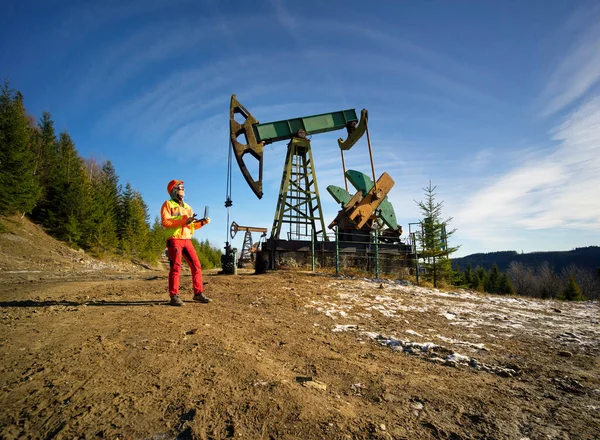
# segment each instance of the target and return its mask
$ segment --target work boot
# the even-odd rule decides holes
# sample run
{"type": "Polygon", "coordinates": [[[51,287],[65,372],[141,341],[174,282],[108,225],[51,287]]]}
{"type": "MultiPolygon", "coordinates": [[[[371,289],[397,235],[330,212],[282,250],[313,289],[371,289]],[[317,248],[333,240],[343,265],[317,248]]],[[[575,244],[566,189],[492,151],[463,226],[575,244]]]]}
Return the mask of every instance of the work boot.
{"type": "Polygon", "coordinates": [[[211,299],[207,297],[202,293],[197,293],[193,295],[193,300],[202,303],[207,303],[211,302],[211,299]]]}
{"type": "Polygon", "coordinates": [[[184,302],[180,299],[179,295],[172,295],[171,298],[169,305],[174,306],[183,306],[184,304],[184,302]]]}

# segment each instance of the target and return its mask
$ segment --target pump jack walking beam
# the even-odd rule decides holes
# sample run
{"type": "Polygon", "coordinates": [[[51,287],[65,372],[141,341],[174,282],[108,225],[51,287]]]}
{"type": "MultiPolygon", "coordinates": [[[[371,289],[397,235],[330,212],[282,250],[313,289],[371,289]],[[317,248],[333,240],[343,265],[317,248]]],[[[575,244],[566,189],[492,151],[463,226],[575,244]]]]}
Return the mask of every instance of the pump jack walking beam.
{"type": "Polygon", "coordinates": [[[259,242],[255,244],[252,240],[252,232],[261,232],[261,240],[266,236],[267,232],[267,228],[256,227],[246,226],[239,226],[235,221],[231,223],[230,231],[230,235],[233,240],[238,231],[245,231],[244,239],[243,244],[238,262],[238,267],[242,267],[242,266],[250,256],[252,254],[258,250],[259,242]]]}
{"type": "MultiPolygon", "coordinates": [[[[309,136],[346,128],[349,135],[346,142],[339,138],[338,142],[342,150],[351,148],[361,136],[366,126],[366,119],[359,122],[354,109],[345,110],[260,124],[240,103],[232,94],[230,106],[230,137],[231,145],[242,174],[257,197],[262,199],[263,153],[265,144],[289,139],[288,148],[276,211],[271,232],[271,239],[280,239],[284,225],[289,225],[288,239],[297,239],[306,240],[309,234],[316,239],[328,240],[321,206],[315,169],[311,149],[309,136]],[[258,179],[251,175],[244,161],[248,156],[258,160],[258,179]],[[236,120],[236,116],[242,116],[243,122],[236,120]]],[[[366,118],[367,113],[363,110],[361,117],[366,118]]]]}
{"type": "Polygon", "coordinates": [[[349,135],[346,141],[340,138],[337,142],[342,150],[349,150],[364,133],[367,115],[366,109],[361,112],[361,121],[359,122],[355,110],[351,109],[266,123],[261,123],[241,105],[234,94],[231,98],[230,107],[230,139],[236,160],[245,179],[257,197],[262,198],[263,159],[264,145],[283,140],[290,140],[295,137],[305,138],[307,136],[347,128],[349,135]],[[253,178],[245,165],[244,158],[248,153],[258,161],[258,179],[253,178]],[[236,120],[236,115],[240,115],[244,119],[241,123],[236,120]],[[242,135],[246,143],[238,141],[242,135]]]}

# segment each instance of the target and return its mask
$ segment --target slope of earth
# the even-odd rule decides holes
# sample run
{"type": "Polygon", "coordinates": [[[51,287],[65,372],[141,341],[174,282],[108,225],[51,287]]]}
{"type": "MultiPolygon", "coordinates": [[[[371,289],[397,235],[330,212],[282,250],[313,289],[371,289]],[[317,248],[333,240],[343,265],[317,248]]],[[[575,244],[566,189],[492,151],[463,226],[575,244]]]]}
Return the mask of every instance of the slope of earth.
{"type": "Polygon", "coordinates": [[[184,308],[167,306],[165,269],[149,270],[134,264],[125,265],[101,263],[52,240],[24,219],[2,220],[0,271],[0,438],[264,439],[594,439],[600,431],[600,311],[597,303],[566,303],[484,295],[465,291],[445,292],[394,281],[337,278],[308,272],[287,271],[227,276],[206,270],[207,292],[214,300],[209,305],[192,303],[189,275],[182,278],[184,308]]]}
{"type": "Polygon", "coordinates": [[[77,276],[87,279],[98,274],[103,278],[107,272],[126,273],[148,270],[144,266],[132,262],[100,261],[87,255],[82,251],[74,250],[64,243],[56,240],[46,234],[41,227],[15,215],[14,217],[0,217],[0,272],[3,281],[31,281],[67,278],[72,279],[77,276]]]}

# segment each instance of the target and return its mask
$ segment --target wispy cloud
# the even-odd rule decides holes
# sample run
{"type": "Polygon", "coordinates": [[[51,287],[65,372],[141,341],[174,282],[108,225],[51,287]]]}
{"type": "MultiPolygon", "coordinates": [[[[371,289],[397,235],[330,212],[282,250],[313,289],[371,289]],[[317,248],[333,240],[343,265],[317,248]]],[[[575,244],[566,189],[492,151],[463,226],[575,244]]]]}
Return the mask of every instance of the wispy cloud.
{"type": "Polygon", "coordinates": [[[490,162],[493,162],[494,158],[494,150],[490,148],[483,148],[475,153],[473,159],[466,164],[469,169],[473,171],[476,171],[480,169],[486,169],[490,162]]]}
{"type": "Polygon", "coordinates": [[[203,167],[212,166],[226,163],[227,153],[227,149],[222,147],[227,143],[228,121],[220,115],[216,115],[206,119],[195,120],[175,129],[166,142],[166,152],[177,161],[182,162],[195,161],[200,158],[203,167]],[[214,146],[214,139],[221,140],[218,146],[214,146]]]}
{"type": "Polygon", "coordinates": [[[501,104],[501,99],[484,92],[472,84],[482,84],[482,79],[490,76],[487,72],[477,71],[469,66],[465,66],[450,57],[426,49],[405,39],[394,36],[394,29],[383,29],[350,19],[342,23],[338,20],[296,14],[292,16],[282,0],[270,0],[275,19],[294,43],[299,57],[304,59],[315,70],[319,72],[338,102],[347,102],[355,98],[359,88],[373,89],[377,87],[377,81],[350,86],[347,72],[354,72],[352,76],[358,81],[362,74],[355,71],[357,64],[361,66],[363,76],[371,78],[384,77],[390,74],[407,75],[416,80],[425,82],[447,92],[494,105],[501,104]],[[318,50],[313,42],[315,38],[319,39],[318,50]],[[308,35],[313,38],[309,41],[308,35]]]}
{"type": "Polygon", "coordinates": [[[510,171],[499,177],[495,183],[481,189],[468,199],[464,207],[455,217],[460,229],[475,239],[487,239],[495,234],[506,239],[517,236],[524,230],[529,231],[554,228],[571,229],[581,229],[600,232],[600,200],[596,194],[600,184],[600,96],[591,99],[571,114],[554,130],[552,140],[560,142],[553,149],[547,148],[510,171]]]}
{"type": "Polygon", "coordinates": [[[147,15],[158,11],[163,12],[168,9],[175,10],[182,7],[187,4],[191,4],[193,0],[130,0],[126,1],[116,0],[103,0],[95,2],[87,2],[76,5],[62,12],[60,24],[57,28],[65,37],[71,39],[74,34],[83,37],[97,30],[107,24],[119,22],[123,20],[129,20],[137,16],[147,15]]]}
{"type": "MultiPolygon", "coordinates": [[[[598,244],[597,239],[600,235],[600,200],[596,194],[600,181],[600,100],[596,88],[600,80],[600,26],[597,19],[600,8],[594,6],[584,14],[580,11],[569,19],[558,35],[564,39],[576,32],[575,41],[551,74],[538,101],[545,103],[541,116],[545,117],[561,113],[561,120],[549,133],[546,141],[537,140],[523,148],[508,148],[501,168],[488,169],[488,176],[473,176],[470,185],[470,192],[449,199],[460,238],[471,247],[483,251],[506,249],[509,242],[529,251],[568,248],[579,245],[598,244]]],[[[491,160],[490,165],[499,162],[497,157],[492,157],[491,150],[481,150],[474,162],[491,160]]]]}
{"type": "Polygon", "coordinates": [[[108,96],[116,96],[116,91],[141,74],[147,73],[152,66],[164,64],[170,60],[176,59],[191,51],[201,42],[206,45],[209,41],[218,39],[219,32],[221,27],[205,24],[200,26],[190,23],[173,22],[169,24],[163,23],[144,29],[137,29],[126,38],[122,38],[117,41],[113,41],[86,63],[82,72],[76,73],[81,79],[76,95],[79,100],[94,99],[102,99],[108,96]]]}
{"type": "MultiPolygon", "coordinates": [[[[283,75],[287,68],[286,57],[280,57],[280,62],[268,64],[263,62],[264,56],[254,56],[251,61],[256,65],[251,76],[246,69],[232,68],[249,62],[248,58],[244,57],[214,62],[201,67],[175,71],[159,81],[149,85],[129,100],[120,103],[110,110],[100,121],[97,127],[99,131],[114,133],[134,139],[139,143],[160,143],[183,127],[204,120],[215,118],[223,121],[223,133],[218,134],[219,138],[207,138],[208,142],[215,140],[226,142],[228,131],[228,104],[232,92],[239,92],[239,97],[243,103],[254,98],[289,90],[302,85],[283,75]],[[253,81],[257,78],[261,78],[255,85],[253,81]],[[232,84],[236,84],[236,88],[232,88],[232,84]]],[[[281,119],[277,115],[285,112],[281,107],[266,106],[257,106],[249,109],[261,121],[281,119]]],[[[212,129],[204,133],[218,136],[212,129]]]]}
{"type": "MultiPolygon", "coordinates": [[[[599,7],[590,7],[586,19],[591,21],[592,25],[587,26],[567,52],[551,75],[543,92],[543,99],[546,103],[541,113],[542,118],[555,114],[574,103],[592,89],[600,81],[600,11],[599,7]]],[[[579,17],[578,22],[582,22],[583,18],[579,17]]]]}

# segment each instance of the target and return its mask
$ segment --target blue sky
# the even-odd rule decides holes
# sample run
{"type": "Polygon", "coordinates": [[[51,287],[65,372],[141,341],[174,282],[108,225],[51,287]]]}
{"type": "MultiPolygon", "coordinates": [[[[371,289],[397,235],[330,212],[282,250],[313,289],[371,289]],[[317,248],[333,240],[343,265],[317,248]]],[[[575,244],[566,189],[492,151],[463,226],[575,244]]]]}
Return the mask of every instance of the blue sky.
{"type": "MultiPolygon", "coordinates": [[[[173,178],[186,180],[187,201],[199,212],[208,204],[212,223],[196,234],[221,248],[229,236],[225,206],[228,140],[229,99],[232,93],[261,123],[351,108],[369,109],[369,127],[376,175],[388,172],[396,183],[388,196],[404,229],[422,217],[417,206],[430,180],[437,188],[437,200],[444,202],[443,214],[457,230],[450,243],[462,247],[454,256],[501,250],[531,251],[564,250],[600,243],[600,23],[600,2],[567,0],[481,1],[264,1],[170,0],[26,1],[5,3],[0,21],[0,74],[25,95],[26,108],[38,118],[45,109],[52,113],[57,131],[69,131],[81,156],[112,161],[123,184],[128,183],[141,192],[154,219],[167,196],[166,183],[173,178]]],[[[280,141],[264,148],[264,199],[256,199],[234,162],[230,219],[242,225],[272,228],[287,144],[280,141]]],[[[342,168],[337,140],[345,131],[314,135],[311,142],[326,225],[335,217],[338,207],[325,189],[329,184],[343,186],[342,168]]],[[[345,155],[346,167],[371,174],[367,142],[365,137],[345,155]]],[[[241,249],[243,234],[238,234],[232,243],[241,249]]]]}

